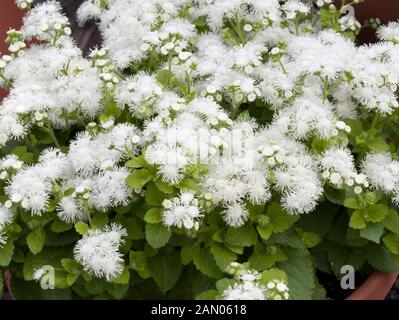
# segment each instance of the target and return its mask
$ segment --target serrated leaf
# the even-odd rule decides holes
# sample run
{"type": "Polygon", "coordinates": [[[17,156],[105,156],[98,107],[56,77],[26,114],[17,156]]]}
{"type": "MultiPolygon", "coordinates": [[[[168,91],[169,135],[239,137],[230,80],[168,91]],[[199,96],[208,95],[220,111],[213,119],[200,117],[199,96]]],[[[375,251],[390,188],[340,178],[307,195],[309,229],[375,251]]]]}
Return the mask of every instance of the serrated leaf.
{"type": "Polygon", "coordinates": [[[123,271],[112,281],[113,284],[117,284],[124,285],[129,284],[130,277],[130,273],[127,267],[124,267],[123,271]]]}
{"type": "Polygon", "coordinates": [[[140,157],[135,157],[127,161],[125,164],[126,167],[137,169],[140,168],[145,167],[147,164],[143,156],[138,156],[140,157]]]}
{"type": "Polygon", "coordinates": [[[397,272],[399,269],[399,264],[395,260],[392,254],[388,249],[383,246],[375,244],[369,244],[365,249],[367,260],[374,269],[384,272],[397,272]]]}
{"type": "Polygon", "coordinates": [[[148,223],[153,223],[151,224],[163,222],[162,221],[162,209],[160,208],[151,208],[145,213],[144,220],[145,221],[148,223]]]}
{"type": "Polygon", "coordinates": [[[257,241],[257,233],[251,224],[247,224],[243,226],[238,228],[234,228],[230,227],[227,231],[225,235],[224,240],[227,244],[234,246],[241,247],[248,247],[254,245],[257,241]]]}
{"type": "Polygon", "coordinates": [[[51,226],[50,230],[56,233],[61,233],[70,230],[73,226],[73,225],[63,221],[59,219],[55,219],[57,220],[54,220],[51,226]]]}
{"type": "Polygon", "coordinates": [[[202,247],[194,257],[193,261],[196,268],[204,274],[211,278],[219,279],[222,275],[217,265],[208,248],[202,247]]]}
{"type": "Polygon", "coordinates": [[[145,233],[147,242],[154,248],[160,248],[166,245],[168,242],[171,236],[171,234],[170,230],[161,224],[147,224],[145,233]]]}
{"type": "Polygon", "coordinates": [[[200,189],[197,183],[196,183],[191,179],[187,178],[183,180],[177,185],[175,186],[179,189],[188,190],[198,191],[200,189]]]}
{"type": "Polygon", "coordinates": [[[374,223],[376,224],[371,224],[367,225],[367,227],[363,229],[361,229],[359,233],[361,237],[374,242],[376,243],[380,243],[380,240],[382,235],[384,231],[384,225],[381,223],[374,223]]]}
{"type": "Polygon", "coordinates": [[[237,256],[236,254],[232,252],[228,249],[221,245],[214,243],[210,248],[210,252],[211,252],[216,263],[220,270],[224,272],[226,269],[231,263],[232,262],[236,260],[237,256]]]}
{"type": "Polygon", "coordinates": [[[44,245],[45,241],[45,232],[41,229],[35,229],[29,233],[26,239],[28,247],[33,254],[35,254],[39,253],[42,249],[44,245]]]}
{"type": "Polygon", "coordinates": [[[166,195],[157,188],[154,183],[150,183],[147,187],[145,194],[145,200],[148,205],[153,206],[161,206],[163,201],[166,197],[166,195]]]}
{"type": "Polygon", "coordinates": [[[387,216],[390,210],[389,209],[386,205],[380,204],[373,204],[373,205],[368,206],[366,211],[363,215],[365,221],[371,222],[375,223],[380,222],[387,216]]]}
{"type": "Polygon", "coordinates": [[[286,212],[278,202],[274,202],[267,208],[267,212],[270,219],[270,224],[272,225],[273,231],[277,233],[282,232],[289,229],[290,226],[299,219],[299,215],[291,215],[286,212]]]}
{"type": "Polygon", "coordinates": [[[15,249],[13,242],[9,240],[7,243],[1,246],[0,247],[0,266],[1,266],[5,267],[9,265],[12,259],[12,258],[14,251],[14,247],[15,249]]]}
{"type": "Polygon", "coordinates": [[[202,244],[198,241],[193,240],[183,245],[180,252],[181,260],[183,265],[186,265],[190,263],[193,259],[200,249],[200,244],[202,244]]]}
{"type": "Polygon", "coordinates": [[[106,213],[102,212],[98,213],[97,213],[91,218],[91,222],[94,227],[98,228],[102,228],[108,224],[108,216],[106,213]]]}
{"type": "Polygon", "coordinates": [[[276,246],[272,245],[266,247],[261,243],[259,243],[254,246],[254,253],[250,256],[249,260],[251,267],[259,271],[271,268],[278,262],[286,260],[286,257],[281,249],[276,246]]]}
{"type": "Polygon", "coordinates": [[[273,231],[273,226],[270,224],[264,227],[263,227],[259,225],[257,226],[257,230],[259,234],[263,240],[268,240],[270,237],[273,231]]]}
{"type": "Polygon", "coordinates": [[[390,231],[394,233],[399,234],[399,215],[396,211],[392,210],[391,209],[383,222],[384,226],[390,231]]]}
{"type": "Polygon", "coordinates": [[[148,265],[146,252],[142,251],[130,251],[129,254],[129,265],[133,270],[137,271],[142,278],[146,279],[151,277],[151,273],[148,265]]]}
{"type": "Polygon", "coordinates": [[[304,244],[301,239],[298,235],[293,229],[290,229],[282,233],[273,234],[270,238],[268,242],[268,243],[273,244],[279,244],[288,246],[294,248],[301,249],[305,248],[304,244]]]}
{"type": "Polygon", "coordinates": [[[278,265],[286,274],[288,278],[288,286],[290,290],[290,299],[297,300],[311,300],[313,296],[315,289],[315,279],[314,272],[315,272],[311,256],[306,249],[301,249],[285,248],[283,253],[287,256],[287,260],[282,262],[278,263],[278,265]]]}
{"type": "Polygon", "coordinates": [[[394,254],[399,255],[399,235],[391,233],[384,236],[383,239],[385,246],[394,254]]]}
{"type": "Polygon", "coordinates": [[[356,229],[362,229],[366,227],[366,223],[363,217],[362,211],[358,210],[357,210],[353,212],[350,218],[349,225],[351,228],[356,229]]]}
{"type": "Polygon", "coordinates": [[[89,229],[89,226],[85,223],[81,221],[80,221],[76,223],[75,224],[75,229],[80,235],[84,235],[89,229]]]}
{"type": "Polygon", "coordinates": [[[288,280],[288,276],[287,275],[283,270],[275,268],[273,268],[271,269],[262,271],[261,280],[260,278],[259,282],[264,285],[267,285],[267,283],[273,280],[275,280],[285,282],[288,280]]]}
{"type": "Polygon", "coordinates": [[[129,174],[127,178],[126,179],[126,184],[131,188],[136,190],[141,190],[146,183],[152,179],[152,173],[145,169],[138,169],[129,174]]]}
{"type": "Polygon", "coordinates": [[[174,192],[174,188],[173,186],[168,184],[168,183],[162,181],[162,180],[159,179],[154,181],[155,186],[162,192],[166,194],[172,194],[174,192]]]}
{"type": "Polygon", "coordinates": [[[165,292],[172,288],[178,280],[181,274],[182,270],[182,266],[178,252],[175,250],[168,248],[168,250],[162,250],[156,255],[154,257],[148,258],[148,263],[152,276],[154,280],[162,291],[165,292]]]}
{"type": "Polygon", "coordinates": [[[65,258],[61,260],[61,263],[66,272],[70,273],[68,274],[76,275],[80,273],[81,271],[81,269],[79,263],[72,259],[69,258],[65,258]]]}

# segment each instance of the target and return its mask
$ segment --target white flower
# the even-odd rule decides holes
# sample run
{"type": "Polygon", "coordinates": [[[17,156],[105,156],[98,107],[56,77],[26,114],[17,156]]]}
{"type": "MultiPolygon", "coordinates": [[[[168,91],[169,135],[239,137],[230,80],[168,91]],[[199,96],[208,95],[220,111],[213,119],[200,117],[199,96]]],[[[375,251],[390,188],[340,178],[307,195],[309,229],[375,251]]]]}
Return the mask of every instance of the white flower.
{"type": "Polygon", "coordinates": [[[248,217],[248,213],[247,209],[243,206],[238,204],[234,204],[227,206],[226,210],[222,212],[223,219],[226,223],[228,226],[237,227],[244,225],[248,217]]]}
{"type": "Polygon", "coordinates": [[[186,191],[182,191],[178,197],[164,201],[163,222],[167,227],[176,226],[179,228],[183,227],[187,229],[192,229],[195,225],[196,221],[203,216],[197,200],[192,192],[186,191]]]}
{"type": "Polygon", "coordinates": [[[104,277],[107,281],[111,281],[117,277],[124,269],[122,255],[119,251],[119,247],[123,242],[122,237],[126,236],[126,230],[120,226],[115,224],[113,224],[101,230],[97,229],[88,231],[77,243],[74,249],[74,256],[77,261],[82,264],[85,270],[97,277],[104,277]]]}

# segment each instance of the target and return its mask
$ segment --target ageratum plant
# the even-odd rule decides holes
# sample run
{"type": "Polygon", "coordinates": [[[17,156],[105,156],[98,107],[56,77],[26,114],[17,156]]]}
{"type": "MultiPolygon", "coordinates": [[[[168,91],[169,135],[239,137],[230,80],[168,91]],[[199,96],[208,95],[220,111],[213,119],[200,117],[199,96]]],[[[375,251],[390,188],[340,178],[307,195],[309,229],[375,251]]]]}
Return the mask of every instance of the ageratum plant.
{"type": "MultiPolygon", "coordinates": [[[[354,17],[342,14],[348,7],[336,7],[331,0],[320,0],[311,5],[295,0],[91,0],[84,2],[77,14],[81,23],[96,18],[103,37],[103,47],[93,50],[86,59],[72,40],[68,19],[61,13],[60,4],[53,0],[36,6],[27,0],[16,0],[17,6],[27,10],[22,29],[8,31],[9,54],[0,59],[0,83],[10,91],[0,105],[0,244],[0,270],[12,273],[11,291],[18,298],[61,298],[298,299],[323,299],[327,295],[317,275],[321,272],[341,278],[341,266],[348,265],[366,275],[375,270],[390,272],[399,270],[399,178],[398,143],[399,23],[391,23],[378,29],[379,44],[358,46],[355,40],[362,27],[354,17]],[[44,291],[43,285],[51,286],[52,275],[55,289],[44,291]]],[[[376,27],[379,20],[371,20],[366,25],[376,27]]]]}

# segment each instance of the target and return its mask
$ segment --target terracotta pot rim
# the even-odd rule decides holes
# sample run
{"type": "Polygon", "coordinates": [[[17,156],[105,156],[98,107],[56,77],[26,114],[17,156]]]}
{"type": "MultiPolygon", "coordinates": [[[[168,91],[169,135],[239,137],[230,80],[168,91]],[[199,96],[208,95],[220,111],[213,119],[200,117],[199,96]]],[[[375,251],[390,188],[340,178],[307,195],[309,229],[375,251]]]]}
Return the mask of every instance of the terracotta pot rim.
{"type": "Polygon", "coordinates": [[[399,272],[387,273],[382,272],[378,271],[374,271],[360,287],[355,290],[352,294],[348,296],[345,300],[384,300],[387,295],[391,289],[399,274],[399,272]]]}

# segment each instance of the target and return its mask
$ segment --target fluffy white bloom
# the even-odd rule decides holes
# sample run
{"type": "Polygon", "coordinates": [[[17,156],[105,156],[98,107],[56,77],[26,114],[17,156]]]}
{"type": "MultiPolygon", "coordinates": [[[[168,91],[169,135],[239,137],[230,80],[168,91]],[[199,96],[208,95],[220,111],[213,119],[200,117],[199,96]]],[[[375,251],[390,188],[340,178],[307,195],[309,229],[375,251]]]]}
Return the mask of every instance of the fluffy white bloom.
{"type": "Polygon", "coordinates": [[[386,41],[391,41],[397,43],[399,42],[399,23],[397,22],[391,22],[386,25],[382,26],[377,30],[377,34],[379,38],[380,39],[386,41]]]}
{"type": "Polygon", "coordinates": [[[198,200],[192,192],[186,192],[182,191],[178,197],[171,199],[164,200],[163,205],[164,209],[163,214],[163,223],[168,227],[172,226],[183,227],[187,229],[198,228],[198,219],[202,217],[201,210],[198,203],[198,200]]]}
{"type": "Polygon", "coordinates": [[[0,231],[2,230],[5,225],[11,223],[13,219],[13,215],[12,210],[8,208],[1,204],[0,205],[0,231]]]}
{"type": "Polygon", "coordinates": [[[104,277],[107,281],[111,281],[117,277],[123,270],[124,266],[122,255],[119,251],[119,247],[123,242],[123,237],[127,235],[126,230],[119,225],[113,224],[102,229],[89,230],[77,243],[74,249],[74,256],[77,261],[82,264],[85,270],[86,271],[98,277],[104,277]]]}
{"type": "Polygon", "coordinates": [[[393,160],[389,153],[373,153],[366,156],[362,163],[362,172],[366,175],[372,186],[388,194],[393,196],[396,203],[399,203],[399,161],[393,160]]]}
{"type": "Polygon", "coordinates": [[[265,291],[267,290],[264,286],[250,282],[244,282],[246,283],[234,284],[233,286],[229,286],[223,293],[223,298],[226,300],[266,300],[265,291]]]}

